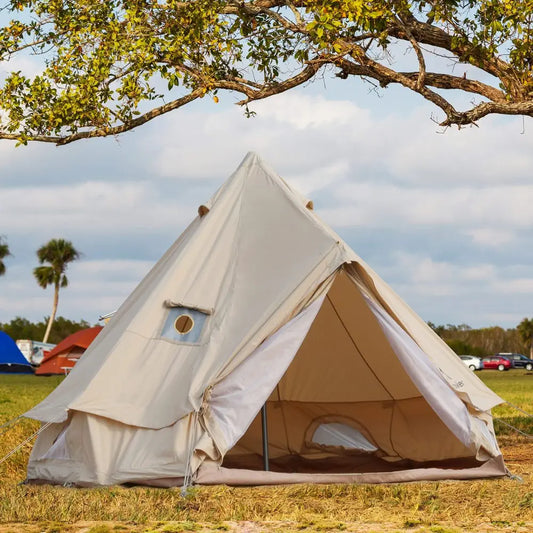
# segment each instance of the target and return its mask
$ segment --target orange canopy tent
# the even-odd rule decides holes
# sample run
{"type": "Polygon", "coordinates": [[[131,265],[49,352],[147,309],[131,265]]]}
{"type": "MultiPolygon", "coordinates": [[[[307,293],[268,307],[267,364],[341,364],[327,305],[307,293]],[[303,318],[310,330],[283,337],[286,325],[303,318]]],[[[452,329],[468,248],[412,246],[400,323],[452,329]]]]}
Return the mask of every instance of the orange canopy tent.
{"type": "Polygon", "coordinates": [[[94,326],[94,327],[82,330],[68,336],[53,349],[49,353],[43,360],[42,363],[34,374],[38,375],[67,374],[73,367],[81,356],[89,346],[102,329],[102,326],[94,326]]]}

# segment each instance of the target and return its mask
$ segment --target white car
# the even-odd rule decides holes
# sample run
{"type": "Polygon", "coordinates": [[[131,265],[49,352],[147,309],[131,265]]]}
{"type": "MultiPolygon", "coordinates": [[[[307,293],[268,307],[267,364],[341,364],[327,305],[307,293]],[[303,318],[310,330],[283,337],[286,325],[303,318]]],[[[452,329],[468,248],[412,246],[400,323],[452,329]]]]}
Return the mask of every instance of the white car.
{"type": "Polygon", "coordinates": [[[481,358],[476,356],[468,355],[461,355],[460,358],[464,363],[467,366],[473,371],[483,369],[483,362],[481,358]]]}

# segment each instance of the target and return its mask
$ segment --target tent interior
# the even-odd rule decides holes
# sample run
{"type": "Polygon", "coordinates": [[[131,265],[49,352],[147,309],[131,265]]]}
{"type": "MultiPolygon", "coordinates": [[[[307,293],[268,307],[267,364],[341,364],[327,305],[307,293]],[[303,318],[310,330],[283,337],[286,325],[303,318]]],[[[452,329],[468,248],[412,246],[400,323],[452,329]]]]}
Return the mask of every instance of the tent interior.
{"type": "MultiPolygon", "coordinates": [[[[388,324],[378,321],[370,299],[344,270],[340,270],[325,297],[316,316],[292,362],[266,402],[269,469],[274,472],[320,473],[382,472],[433,466],[444,468],[470,468],[482,464],[475,457],[475,452],[465,446],[435,411],[403,366],[385,333],[389,327],[393,334],[403,337],[404,349],[416,352],[413,341],[388,314],[388,324]]],[[[224,458],[223,467],[256,470],[264,470],[262,416],[260,411],[244,434],[224,458]]],[[[426,365],[421,371],[421,379],[431,383],[437,376],[428,374],[426,365]]]]}

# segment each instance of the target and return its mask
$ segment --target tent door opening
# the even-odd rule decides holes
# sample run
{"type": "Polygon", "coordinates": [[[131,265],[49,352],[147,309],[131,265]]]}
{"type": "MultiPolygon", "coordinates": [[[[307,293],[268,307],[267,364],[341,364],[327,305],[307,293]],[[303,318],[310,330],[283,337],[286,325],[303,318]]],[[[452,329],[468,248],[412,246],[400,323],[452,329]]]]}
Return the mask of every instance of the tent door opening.
{"type": "Polygon", "coordinates": [[[244,433],[224,458],[222,467],[305,473],[384,472],[424,465],[477,465],[468,447],[458,439],[428,402],[403,366],[357,284],[345,271],[340,269],[300,347],[265,404],[244,433]],[[264,430],[268,419],[268,431],[264,430]]]}

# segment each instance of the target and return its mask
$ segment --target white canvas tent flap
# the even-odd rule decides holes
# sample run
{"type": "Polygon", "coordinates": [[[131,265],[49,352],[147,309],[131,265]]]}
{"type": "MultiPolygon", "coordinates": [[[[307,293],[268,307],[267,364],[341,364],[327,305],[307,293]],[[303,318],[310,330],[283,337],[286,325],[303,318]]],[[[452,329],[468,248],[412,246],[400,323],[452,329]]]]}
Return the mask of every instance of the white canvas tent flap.
{"type": "Polygon", "coordinates": [[[25,416],[50,423],[38,438],[28,465],[28,478],[83,485],[135,482],[169,485],[180,483],[190,472],[202,480],[202,472],[231,472],[226,479],[260,479],[255,475],[235,474],[253,466],[261,450],[257,413],[265,401],[269,415],[269,445],[274,466],[294,480],[290,468],[361,474],[361,468],[369,468],[373,480],[377,471],[394,471],[393,479],[408,479],[428,462],[470,472],[505,472],[497,460],[500,454],[487,410],[502,400],[479,381],[428,327],[309,207],[309,201],[296,193],[255,155],[251,153],[137,287],[60,386],[25,416]],[[312,438],[319,428],[334,428],[338,438],[331,441],[312,438]],[[366,450],[341,444],[366,441],[366,450]],[[481,462],[491,462],[491,468],[479,469],[481,462]]]}
{"type": "Polygon", "coordinates": [[[386,336],[403,366],[417,387],[433,409],[463,444],[469,446],[471,429],[470,420],[466,406],[455,394],[433,363],[413,340],[378,304],[367,298],[367,303],[379,322],[386,336]]]}
{"type": "Polygon", "coordinates": [[[209,426],[214,437],[220,431],[220,436],[217,440],[219,448],[225,451],[233,447],[257,414],[285,372],[304,339],[326,296],[322,295],[307,308],[286,324],[257,348],[249,357],[224,379],[213,387],[209,400],[209,426]]]}

